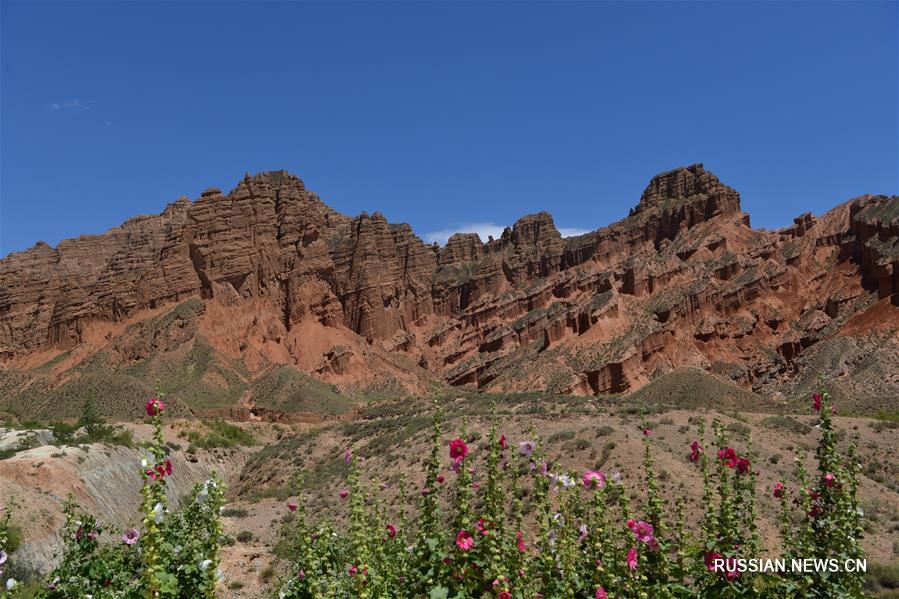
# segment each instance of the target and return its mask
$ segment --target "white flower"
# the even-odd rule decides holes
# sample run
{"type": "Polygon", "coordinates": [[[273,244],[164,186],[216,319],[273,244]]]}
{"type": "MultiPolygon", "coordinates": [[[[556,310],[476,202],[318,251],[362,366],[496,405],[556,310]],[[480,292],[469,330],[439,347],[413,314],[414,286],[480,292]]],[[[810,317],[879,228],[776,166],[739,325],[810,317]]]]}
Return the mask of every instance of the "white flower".
{"type": "Polygon", "coordinates": [[[206,559],[199,563],[199,568],[204,571],[212,564],[212,560],[206,559]]]}
{"type": "Polygon", "coordinates": [[[164,509],[162,503],[157,503],[154,507],[152,511],[155,523],[159,524],[163,521],[164,515],[164,509]]]}
{"type": "Polygon", "coordinates": [[[6,582],[6,589],[7,591],[11,591],[16,587],[17,583],[17,581],[13,578],[9,578],[6,582]]]}

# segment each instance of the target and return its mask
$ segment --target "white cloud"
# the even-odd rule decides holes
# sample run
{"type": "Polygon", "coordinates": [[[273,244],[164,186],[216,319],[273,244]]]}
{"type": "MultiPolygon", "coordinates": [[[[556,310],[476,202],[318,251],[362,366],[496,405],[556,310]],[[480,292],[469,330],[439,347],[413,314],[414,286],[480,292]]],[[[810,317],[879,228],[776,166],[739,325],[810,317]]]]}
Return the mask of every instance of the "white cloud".
{"type": "MultiPolygon", "coordinates": [[[[456,233],[477,233],[482,242],[486,242],[491,235],[495,240],[501,236],[505,227],[491,222],[475,222],[471,223],[463,223],[453,228],[447,228],[423,234],[424,240],[429,243],[437,243],[441,245],[445,245],[450,236],[456,233]]],[[[558,229],[562,237],[567,237],[581,235],[591,231],[578,228],[560,227],[558,229]]]]}
{"type": "Polygon", "coordinates": [[[495,239],[500,237],[505,227],[489,222],[477,222],[473,223],[463,223],[454,228],[448,228],[424,234],[424,239],[429,243],[436,242],[443,246],[454,233],[477,233],[482,242],[486,242],[491,234],[495,239]]]}
{"type": "Polygon", "coordinates": [[[49,106],[50,111],[61,111],[63,110],[75,112],[82,112],[90,110],[93,101],[84,102],[77,98],[75,98],[62,102],[54,103],[49,106]]]}
{"type": "Polygon", "coordinates": [[[592,232],[592,230],[572,227],[557,227],[562,237],[570,237],[582,235],[592,232]]]}

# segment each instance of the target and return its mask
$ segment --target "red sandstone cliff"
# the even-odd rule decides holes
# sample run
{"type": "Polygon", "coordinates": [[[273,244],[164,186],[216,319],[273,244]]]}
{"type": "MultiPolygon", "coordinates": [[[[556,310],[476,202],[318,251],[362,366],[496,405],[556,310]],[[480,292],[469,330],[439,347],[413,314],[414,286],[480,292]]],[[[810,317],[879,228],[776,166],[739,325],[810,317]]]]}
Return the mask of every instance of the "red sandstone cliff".
{"type": "Polygon", "coordinates": [[[563,239],[546,212],[523,217],[497,239],[485,243],[473,234],[454,235],[443,248],[423,243],[406,224],[390,224],[379,212],[350,218],[331,210],[297,178],[281,170],[245,177],[229,195],[209,188],[194,202],[181,198],[158,215],[137,217],[104,234],[63,241],[54,249],[42,243],[0,261],[0,355],[5,366],[0,386],[19,398],[39,371],[50,377],[39,397],[52,406],[54,388],[75,376],[86,377],[84,364],[101,356],[108,371],[141,373],[140,364],[155,355],[202,343],[211,347],[218,373],[202,375],[207,383],[235,372],[234,397],[252,400],[252,382],[283,364],[341,386],[421,389],[429,377],[495,390],[545,389],[578,394],[618,393],[638,388],[659,374],[682,366],[702,367],[757,389],[796,374],[797,357],[817,343],[850,330],[855,337],[886,331],[887,344],[895,344],[899,310],[899,197],[861,196],[817,218],[805,213],[791,227],[777,231],[753,230],[736,192],[698,164],[654,176],[628,218],[584,236],[563,239]],[[186,300],[200,300],[195,319],[161,322],[162,315],[186,300]]]}

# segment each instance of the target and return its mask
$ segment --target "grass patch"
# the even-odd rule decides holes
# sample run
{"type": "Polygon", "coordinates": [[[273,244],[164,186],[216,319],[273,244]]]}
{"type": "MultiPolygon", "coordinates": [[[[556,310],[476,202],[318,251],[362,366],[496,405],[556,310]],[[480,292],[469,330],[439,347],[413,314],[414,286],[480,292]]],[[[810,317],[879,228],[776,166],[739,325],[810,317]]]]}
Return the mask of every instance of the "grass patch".
{"type": "Polygon", "coordinates": [[[787,416],[771,416],[764,418],[761,422],[762,426],[772,429],[783,430],[800,434],[808,434],[813,428],[792,418],[787,416]]]}

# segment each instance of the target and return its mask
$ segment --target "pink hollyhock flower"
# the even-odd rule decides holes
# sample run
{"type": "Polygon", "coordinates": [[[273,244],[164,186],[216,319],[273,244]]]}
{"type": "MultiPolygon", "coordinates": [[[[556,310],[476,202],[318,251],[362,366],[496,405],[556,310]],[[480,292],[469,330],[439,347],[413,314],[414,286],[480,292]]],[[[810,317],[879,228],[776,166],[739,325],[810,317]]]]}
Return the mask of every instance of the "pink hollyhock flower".
{"type": "Polygon", "coordinates": [[[815,411],[820,411],[822,406],[822,398],[821,394],[816,393],[812,396],[813,402],[813,406],[815,411]]]}
{"type": "Polygon", "coordinates": [[[507,447],[506,439],[504,434],[499,438],[499,443],[501,450],[505,450],[507,447]]]}
{"type": "Polygon", "coordinates": [[[468,455],[468,448],[464,441],[460,438],[450,441],[449,450],[450,457],[455,461],[461,461],[468,455]]]}
{"type": "Polygon", "coordinates": [[[351,454],[349,449],[345,449],[344,459],[344,463],[348,465],[351,461],[351,454]]]}
{"type": "Polygon", "coordinates": [[[358,567],[355,565],[351,565],[348,569],[348,573],[351,577],[355,576],[358,572],[358,567]]]}
{"type": "Polygon", "coordinates": [[[648,543],[653,539],[654,527],[649,523],[642,520],[638,521],[628,520],[628,526],[635,536],[639,541],[648,543]]]}
{"type": "Polygon", "coordinates": [[[596,590],[595,595],[595,599],[607,599],[607,594],[604,588],[605,587],[598,587],[596,590]]]}
{"type": "Polygon", "coordinates": [[[642,430],[644,436],[648,436],[652,435],[652,429],[648,428],[642,430]]]}
{"type": "Polygon", "coordinates": [[[165,408],[165,403],[161,399],[154,397],[146,402],[145,407],[145,411],[148,416],[156,416],[162,413],[165,408]]]}
{"type": "Polygon", "coordinates": [[[526,546],[523,537],[523,533],[519,530],[516,534],[517,543],[517,547],[519,551],[523,553],[526,552],[526,546]]]}
{"type": "Polygon", "coordinates": [[[738,458],[736,462],[736,469],[738,474],[746,474],[749,470],[750,463],[748,459],[742,458],[738,458]]]}
{"type": "Polygon", "coordinates": [[[773,492],[773,496],[776,498],[780,498],[784,497],[785,489],[784,485],[779,481],[775,486],[773,492]]]}
{"type": "Polygon", "coordinates": [[[502,591],[498,594],[497,598],[500,599],[511,599],[511,594],[507,591],[502,591]]]}
{"type": "Polygon", "coordinates": [[[519,443],[519,451],[522,456],[526,457],[530,457],[533,453],[536,448],[536,444],[532,441],[523,441],[519,443]]]}
{"type": "Polygon", "coordinates": [[[348,497],[349,491],[346,489],[342,489],[339,491],[339,495],[341,499],[345,499],[348,497]]]}
{"type": "Polygon", "coordinates": [[[468,551],[474,544],[474,540],[472,536],[468,531],[464,530],[460,530],[457,535],[455,543],[458,547],[464,551],[468,551]]]}
{"type": "Polygon", "coordinates": [[[429,492],[428,493],[428,489],[424,488],[422,489],[421,490],[421,495],[423,496],[427,496],[429,492]]]}
{"type": "Polygon", "coordinates": [[[129,545],[134,545],[138,541],[140,534],[136,529],[132,528],[126,530],[122,536],[122,540],[125,544],[129,545]]]}
{"type": "Polygon", "coordinates": [[[173,468],[171,460],[167,459],[166,459],[164,463],[165,471],[166,475],[171,476],[173,472],[173,468]]]}
{"type": "MultiPolygon", "coordinates": [[[[719,451],[718,454],[719,460],[725,463],[728,467],[732,469],[736,467],[740,459],[733,448],[728,447],[719,451]]],[[[748,461],[747,464],[748,467],[748,461]]]]}
{"type": "Polygon", "coordinates": [[[445,478],[443,475],[439,475],[435,478],[437,482],[442,484],[444,482],[445,478]]]}
{"type": "Polygon", "coordinates": [[[827,487],[833,487],[836,483],[836,479],[834,475],[830,473],[826,473],[824,476],[824,482],[827,487]]]}
{"type": "Polygon", "coordinates": [[[704,557],[704,561],[706,566],[709,571],[715,571],[715,561],[721,559],[722,555],[716,552],[706,552],[704,557]]]}
{"type": "Polygon", "coordinates": [[[698,441],[694,441],[691,445],[691,453],[689,456],[689,460],[692,462],[697,462],[702,454],[704,449],[698,441]]]}
{"type": "Polygon", "coordinates": [[[484,520],[483,519],[479,519],[476,524],[477,529],[481,534],[485,536],[491,534],[484,520]]]}
{"type": "Polygon", "coordinates": [[[387,530],[387,534],[390,539],[394,538],[396,534],[396,528],[391,524],[387,524],[386,528],[387,530]]]}
{"type": "Polygon", "coordinates": [[[656,552],[660,551],[661,547],[659,542],[657,538],[653,537],[647,543],[647,545],[651,551],[656,552]]]}
{"type": "Polygon", "coordinates": [[[605,486],[606,482],[605,475],[599,471],[587,470],[583,476],[583,483],[586,488],[601,488],[605,486]]]}
{"type": "Polygon", "coordinates": [[[298,506],[297,503],[293,502],[288,502],[286,505],[289,511],[294,512],[295,512],[298,506]]]}
{"type": "Polygon", "coordinates": [[[304,569],[300,569],[298,573],[298,577],[301,579],[304,579],[306,575],[304,569]]]}
{"type": "Polygon", "coordinates": [[[626,557],[626,562],[629,569],[633,571],[637,569],[638,561],[637,548],[633,547],[628,550],[626,557]]]}
{"type": "Polygon", "coordinates": [[[579,529],[580,534],[577,540],[578,544],[582,542],[587,538],[588,534],[588,528],[586,524],[581,524],[579,528],[579,529]]]}

